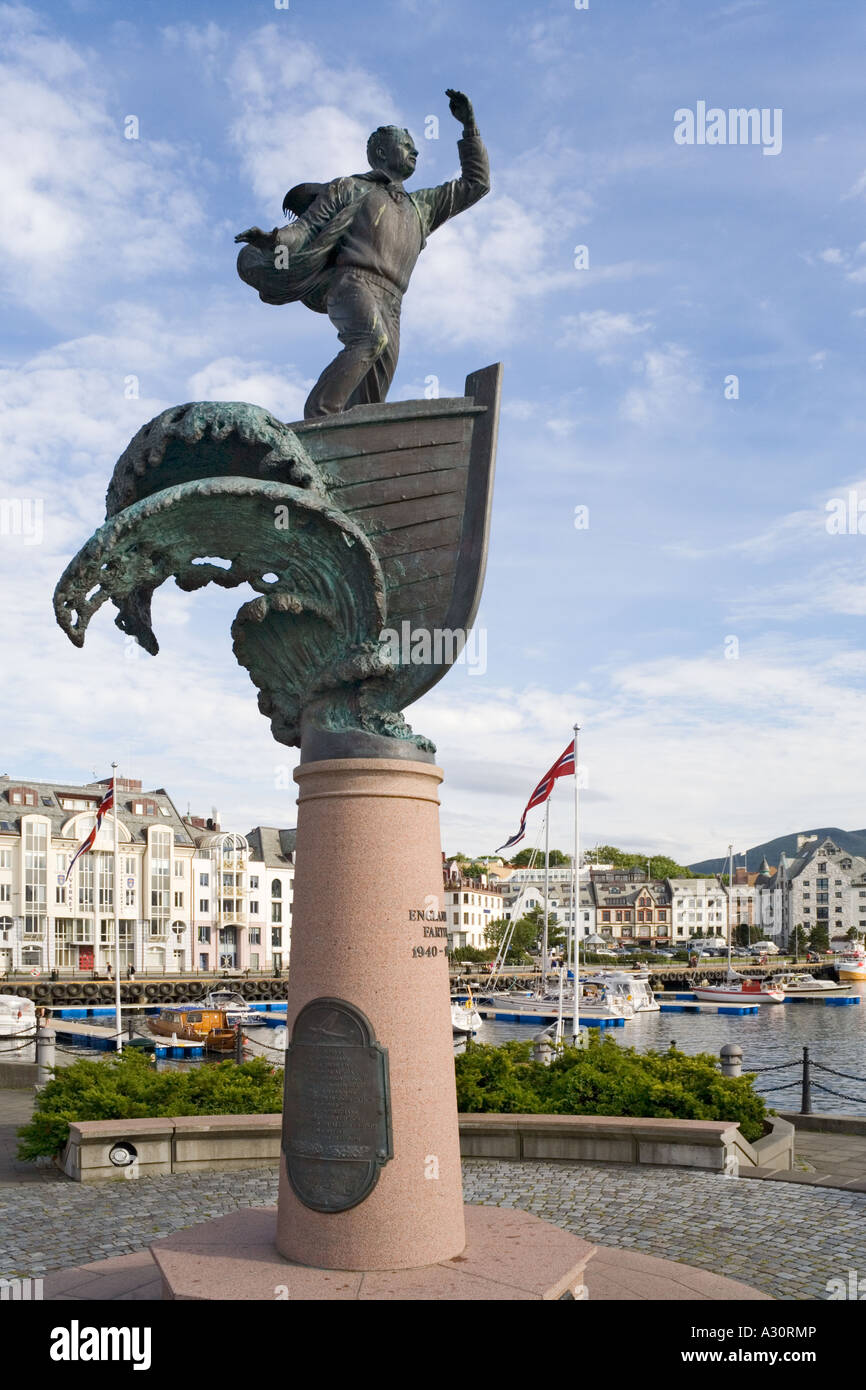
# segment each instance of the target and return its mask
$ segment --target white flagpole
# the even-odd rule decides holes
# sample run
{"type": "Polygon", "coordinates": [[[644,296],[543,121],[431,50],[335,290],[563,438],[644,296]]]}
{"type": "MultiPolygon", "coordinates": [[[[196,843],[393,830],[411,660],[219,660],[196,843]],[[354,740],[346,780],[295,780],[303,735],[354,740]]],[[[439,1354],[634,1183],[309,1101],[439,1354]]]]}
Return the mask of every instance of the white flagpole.
{"type": "Polygon", "coordinates": [[[541,991],[543,995],[546,987],[548,947],[549,882],[549,816],[550,794],[545,804],[545,863],[544,886],[544,914],[541,991]]]}
{"type": "Polygon", "coordinates": [[[117,762],[112,762],[112,770],[114,845],[113,886],[115,961],[115,1002],[116,1048],[118,1053],[122,1052],[121,1019],[121,977],[120,954],[120,885],[119,862],[119,834],[117,788],[117,762]]]}
{"type": "Polygon", "coordinates": [[[574,739],[574,855],[575,877],[574,942],[574,1000],[572,1033],[575,1044],[579,1036],[580,1021],[579,1016],[579,1001],[580,997],[579,976],[579,931],[578,927],[580,895],[580,853],[579,808],[578,753],[578,741],[579,727],[576,723],[573,727],[574,739]]]}

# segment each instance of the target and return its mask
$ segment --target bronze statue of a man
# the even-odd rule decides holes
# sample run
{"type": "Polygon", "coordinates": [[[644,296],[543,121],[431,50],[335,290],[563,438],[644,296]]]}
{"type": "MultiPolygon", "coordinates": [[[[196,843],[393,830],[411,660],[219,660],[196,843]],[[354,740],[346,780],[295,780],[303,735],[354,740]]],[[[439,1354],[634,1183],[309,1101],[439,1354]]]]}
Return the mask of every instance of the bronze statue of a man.
{"type": "Polygon", "coordinates": [[[414,171],[418,154],[408,130],[382,126],[369,137],[367,148],[370,172],[336,179],[326,185],[300,184],[286,195],[282,211],[295,213],[295,221],[267,233],[254,226],[234,239],[246,243],[238,258],[238,274],[268,303],[280,304],[299,300],[314,310],[328,313],[344,348],[322,374],[305,404],[305,419],[331,415],[358,404],[384,402],[398,363],[401,300],[419,255],[432,231],[482,198],[490,188],[487,153],[476,126],[471,103],[464,94],[448,88],[451,114],[464,126],[458,145],[461,177],[438,186],[407,193],[402,184],[414,171]]]}

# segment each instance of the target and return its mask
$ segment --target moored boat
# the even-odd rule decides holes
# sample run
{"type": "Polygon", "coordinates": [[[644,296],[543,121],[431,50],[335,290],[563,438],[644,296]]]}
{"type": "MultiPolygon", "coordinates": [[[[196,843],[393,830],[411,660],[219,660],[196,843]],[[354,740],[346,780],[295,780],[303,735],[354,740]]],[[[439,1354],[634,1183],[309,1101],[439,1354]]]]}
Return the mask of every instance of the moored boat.
{"type": "Polygon", "coordinates": [[[0,994],[0,1036],[7,1037],[28,1034],[35,1034],[36,1027],[35,1006],[32,1000],[21,996],[0,994]]]}
{"type": "Polygon", "coordinates": [[[843,953],[838,962],[839,982],[866,982],[866,953],[861,945],[843,953]]]}
{"type": "Polygon", "coordinates": [[[160,1014],[147,1019],[151,1033],[162,1036],[175,1037],[179,1040],[203,1043],[207,1051],[220,1052],[232,1051],[236,1043],[236,1030],[229,1025],[225,1011],[220,1009],[210,1009],[197,1006],[174,1006],[163,1008],[160,1014]]]}
{"type": "Polygon", "coordinates": [[[735,1003],[768,1004],[784,1003],[785,995],[781,988],[765,987],[763,980],[732,975],[725,984],[712,985],[707,982],[694,988],[693,992],[697,1001],[715,1003],[735,1003]]]}
{"type": "Polygon", "coordinates": [[[772,978],[773,987],[783,990],[786,997],[819,997],[825,994],[840,992],[848,992],[848,987],[845,983],[817,978],[810,974],[803,974],[791,972],[787,972],[772,978]]]}

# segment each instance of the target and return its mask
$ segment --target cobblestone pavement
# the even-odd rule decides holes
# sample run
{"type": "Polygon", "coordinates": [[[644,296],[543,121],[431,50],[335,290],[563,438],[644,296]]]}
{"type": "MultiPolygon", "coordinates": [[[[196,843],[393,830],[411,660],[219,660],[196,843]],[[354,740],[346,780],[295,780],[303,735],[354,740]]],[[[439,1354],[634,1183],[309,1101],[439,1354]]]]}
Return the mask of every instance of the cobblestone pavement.
{"type": "MultiPolygon", "coordinates": [[[[468,1160],[464,1165],[466,1200],[521,1208],[603,1245],[624,1248],[686,1263],[747,1283],[780,1299],[826,1299],[829,1278],[846,1278],[850,1269],[866,1275],[866,1194],[817,1187],[734,1180],[690,1171],[616,1165],[468,1160]]],[[[225,1173],[205,1173],[96,1184],[15,1184],[0,1189],[3,1276],[33,1276],[143,1249],[155,1238],[242,1207],[272,1205],[277,1199],[277,1174],[266,1169],[225,1173]]]]}

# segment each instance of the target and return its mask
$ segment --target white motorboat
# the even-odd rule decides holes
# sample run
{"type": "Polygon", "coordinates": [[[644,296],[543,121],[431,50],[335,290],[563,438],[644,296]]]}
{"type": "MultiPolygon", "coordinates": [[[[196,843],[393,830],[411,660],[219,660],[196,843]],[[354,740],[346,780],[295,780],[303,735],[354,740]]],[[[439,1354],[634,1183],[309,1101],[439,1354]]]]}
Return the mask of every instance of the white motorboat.
{"type": "Polygon", "coordinates": [[[468,999],[464,1001],[456,998],[451,998],[451,1009],[452,1027],[454,1034],[463,1036],[475,1034],[480,1028],[482,1024],[482,1019],[475,1006],[474,1000],[470,991],[468,999]]]}
{"type": "Polygon", "coordinates": [[[811,974],[787,972],[778,976],[773,977],[772,982],[773,987],[783,990],[786,997],[819,997],[825,994],[839,992],[849,992],[849,985],[815,977],[811,974]]]}
{"type": "Polygon", "coordinates": [[[35,1035],[36,1025],[35,1006],[32,1000],[22,996],[1,994],[0,999],[0,1037],[8,1037],[29,1034],[35,1035]]]}
{"type": "Polygon", "coordinates": [[[251,1006],[240,993],[231,990],[219,989],[208,993],[195,1007],[219,1010],[225,1013],[229,1026],[255,1026],[265,1020],[263,1014],[251,1006]]]}
{"type": "Polygon", "coordinates": [[[630,974],[626,972],[600,970],[592,977],[585,978],[600,978],[610,981],[616,981],[627,987],[626,997],[630,997],[635,1013],[660,1012],[660,1006],[649,984],[649,972],[630,974]]]}
{"type": "Polygon", "coordinates": [[[696,999],[702,1002],[721,1003],[776,1004],[785,1002],[785,994],[780,988],[765,987],[762,980],[738,976],[735,972],[731,972],[725,984],[715,985],[704,982],[693,990],[696,999]]]}

